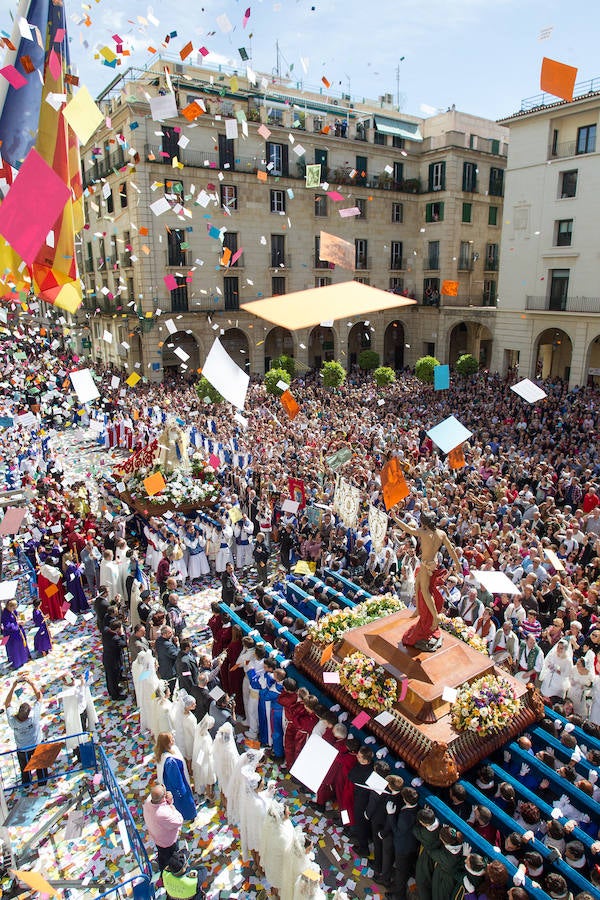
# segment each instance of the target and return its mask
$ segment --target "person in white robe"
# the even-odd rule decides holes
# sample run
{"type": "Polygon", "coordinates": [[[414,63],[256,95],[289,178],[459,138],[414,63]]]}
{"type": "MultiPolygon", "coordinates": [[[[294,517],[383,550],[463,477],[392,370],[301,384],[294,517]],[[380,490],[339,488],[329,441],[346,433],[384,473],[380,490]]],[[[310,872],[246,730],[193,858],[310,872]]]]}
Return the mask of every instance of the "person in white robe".
{"type": "Polygon", "coordinates": [[[286,858],[290,850],[294,835],[294,828],[290,818],[288,804],[272,799],[268,805],[262,828],[259,848],[261,865],[267,880],[272,887],[279,891],[282,886],[284,866],[286,858]]]}
{"type": "Polygon", "coordinates": [[[213,743],[213,760],[217,781],[219,785],[221,805],[226,809],[230,782],[240,756],[235,741],[233,727],[230,722],[225,722],[218,730],[213,743]]]}
{"type": "MultiPolygon", "coordinates": [[[[66,735],[76,735],[84,731],[94,732],[98,722],[96,711],[88,683],[83,674],[76,679],[70,674],[64,677],[66,688],[61,695],[63,703],[63,714],[66,735]]],[[[77,749],[81,739],[67,737],[66,744],[67,750],[72,751],[77,749]]]]}
{"type": "Polygon", "coordinates": [[[327,900],[327,896],[322,887],[322,875],[320,867],[315,863],[310,863],[297,878],[294,890],[293,900],[327,900]]]}
{"type": "Polygon", "coordinates": [[[182,583],[185,583],[188,577],[188,572],[183,543],[179,538],[176,538],[173,546],[172,565],[172,573],[175,578],[182,583]]]}
{"type": "Polygon", "coordinates": [[[589,718],[591,723],[600,727],[600,675],[594,675],[592,686],[589,718]]]}
{"type": "Polygon", "coordinates": [[[314,859],[312,848],[301,826],[295,826],[293,839],[285,859],[281,890],[280,891],[280,900],[294,900],[294,892],[297,879],[314,859]]]}
{"type": "Polygon", "coordinates": [[[215,766],[213,752],[213,740],[210,734],[210,730],[216,722],[210,715],[206,714],[195,726],[192,760],[192,768],[195,791],[200,795],[204,793],[210,801],[214,796],[214,786],[216,779],[215,766]]]}
{"type": "Polygon", "coordinates": [[[228,825],[239,825],[240,821],[240,817],[242,798],[245,787],[245,778],[241,771],[245,769],[254,771],[262,758],[264,751],[260,750],[249,749],[240,755],[238,760],[229,780],[227,798],[227,808],[226,812],[228,825]]]}
{"type": "Polygon", "coordinates": [[[266,814],[267,800],[271,800],[276,784],[264,791],[260,791],[261,777],[251,766],[242,768],[241,773],[242,778],[239,813],[239,826],[242,860],[247,861],[252,860],[260,867],[259,851],[262,828],[266,814]]]}
{"type": "Polygon", "coordinates": [[[151,722],[150,726],[154,739],[157,739],[159,733],[172,732],[174,725],[174,705],[169,696],[169,688],[166,681],[160,680],[157,685],[152,697],[152,704],[150,712],[150,718],[151,722]]]}
{"type": "Polygon", "coordinates": [[[549,651],[545,658],[540,675],[540,691],[543,697],[564,699],[569,685],[569,677],[573,668],[572,650],[568,641],[561,639],[549,651]]]}
{"type": "Polygon", "coordinates": [[[119,566],[114,562],[112,550],[105,550],[100,564],[99,581],[101,587],[104,585],[107,589],[108,596],[111,603],[115,600],[115,596],[119,593],[120,575],[119,566]]]}
{"type": "Polygon", "coordinates": [[[153,699],[159,680],[156,670],[156,660],[150,649],[140,651],[132,666],[132,674],[136,698],[140,714],[140,728],[142,732],[152,730],[153,716],[153,699]]]}
{"type": "Polygon", "coordinates": [[[158,530],[158,522],[155,518],[151,518],[148,525],[144,526],[144,536],[147,542],[147,547],[145,560],[147,568],[154,574],[162,557],[162,548],[163,544],[162,539],[158,530]]]}
{"type": "Polygon", "coordinates": [[[196,705],[195,698],[188,694],[184,690],[180,690],[175,703],[174,728],[175,741],[180,750],[186,762],[188,772],[191,776],[192,768],[193,750],[195,735],[195,731],[197,722],[194,712],[196,705]]]}
{"type": "Polygon", "coordinates": [[[186,529],[183,535],[183,543],[185,548],[188,574],[188,579],[191,581],[198,580],[201,576],[210,574],[210,567],[206,555],[206,541],[202,535],[192,527],[186,529]]]}
{"type": "Polygon", "coordinates": [[[242,694],[244,709],[247,715],[243,721],[238,718],[238,722],[249,725],[248,712],[251,687],[247,674],[249,669],[254,668],[258,661],[254,652],[254,642],[252,638],[242,638],[242,644],[243,648],[236,662],[235,666],[244,670],[244,678],[242,684],[242,694]]]}
{"type": "Polygon", "coordinates": [[[585,658],[580,658],[572,670],[570,676],[567,696],[571,701],[573,705],[573,713],[585,719],[589,718],[592,688],[594,677],[593,673],[589,669],[585,658]]]}
{"type": "Polygon", "coordinates": [[[235,563],[231,552],[231,545],[233,538],[233,528],[228,524],[224,524],[221,531],[217,533],[218,545],[215,561],[215,569],[218,574],[222,574],[225,570],[227,562],[235,563]]]}
{"type": "Polygon", "coordinates": [[[235,541],[236,569],[248,568],[253,565],[253,557],[252,553],[253,547],[252,537],[254,529],[253,523],[245,516],[234,525],[233,532],[235,541]]]}

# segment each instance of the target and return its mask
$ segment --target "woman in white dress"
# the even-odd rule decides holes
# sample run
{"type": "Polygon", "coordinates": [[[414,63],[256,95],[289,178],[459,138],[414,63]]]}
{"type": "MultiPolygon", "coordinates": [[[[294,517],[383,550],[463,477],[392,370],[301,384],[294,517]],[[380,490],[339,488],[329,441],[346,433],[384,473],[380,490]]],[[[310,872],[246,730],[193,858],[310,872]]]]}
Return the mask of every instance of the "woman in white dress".
{"type": "Polygon", "coordinates": [[[567,640],[561,639],[548,653],[545,658],[540,675],[540,692],[544,698],[557,698],[561,701],[565,698],[569,684],[569,680],[573,667],[572,650],[567,640]]]}
{"type": "Polygon", "coordinates": [[[400,561],[400,582],[399,597],[407,606],[411,605],[414,606],[415,590],[415,574],[418,563],[418,560],[413,549],[409,549],[403,555],[400,561]]]}
{"type": "Polygon", "coordinates": [[[227,562],[234,564],[231,548],[231,544],[233,539],[233,528],[229,525],[225,523],[217,536],[218,542],[218,547],[215,562],[215,569],[218,574],[222,574],[225,570],[227,562]]]}
{"type": "Polygon", "coordinates": [[[277,890],[281,890],[285,860],[290,850],[294,835],[294,828],[289,816],[289,808],[285,802],[280,802],[273,799],[267,806],[266,814],[261,832],[260,847],[260,854],[261,866],[270,885],[277,890]]]}
{"type": "Polygon", "coordinates": [[[169,689],[166,681],[161,680],[158,683],[152,699],[151,716],[151,730],[156,741],[158,734],[172,731],[174,726],[174,705],[169,696],[169,689]]]}
{"type": "Polygon", "coordinates": [[[251,749],[246,751],[240,755],[229,781],[227,799],[227,808],[226,812],[228,825],[239,825],[242,799],[245,785],[245,778],[241,771],[245,768],[254,771],[257,767],[263,755],[263,750],[255,750],[251,749]]]}
{"type": "Polygon", "coordinates": [[[221,804],[226,811],[227,802],[229,787],[232,775],[237,765],[239,754],[235,741],[233,727],[230,722],[225,722],[218,730],[213,743],[213,759],[216,777],[219,785],[221,804]]]}
{"type": "Polygon", "coordinates": [[[188,574],[188,579],[193,582],[202,576],[210,573],[210,567],[205,553],[206,541],[202,535],[193,526],[186,528],[183,537],[183,541],[186,551],[188,574]]]}
{"type": "Polygon", "coordinates": [[[251,766],[242,768],[241,772],[242,780],[239,815],[239,826],[242,860],[247,861],[252,860],[260,867],[260,861],[259,853],[262,828],[266,814],[267,799],[271,799],[276,785],[264,791],[260,791],[261,777],[251,766]]]}
{"type": "Polygon", "coordinates": [[[326,900],[327,896],[321,887],[322,879],[322,875],[320,867],[315,863],[310,863],[298,877],[296,883],[294,890],[293,900],[326,900]]]}
{"type": "Polygon", "coordinates": [[[305,834],[300,826],[294,827],[294,834],[293,839],[285,860],[282,882],[282,886],[280,892],[280,900],[294,900],[294,893],[297,879],[313,860],[314,856],[310,842],[308,842],[305,834]]]}
{"type": "Polygon", "coordinates": [[[210,734],[210,730],[216,722],[210,715],[206,714],[201,721],[196,724],[195,729],[192,760],[192,767],[195,792],[200,795],[204,793],[210,801],[214,796],[214,786],[216,779],[215,767],[213,753],[213,740],[210,734]]]}
{"type": "Polygon", "coordinates": [[[192,771],[192,764],[196,725],[197,723],[194,712],[196,705],[195,699],[183,690],[180,690],[175,703],[174,728],[175,741],[181,752],[186,763],[188,774],[191,775],[192,771]]]}
{"type": "Polygon", "coordinates": [[[172,572],[174,577],[183,583],[185,583],[188,577],[188,569],[185,557],[183,542],[177,537],[174,541],[173,545],[172,566],[172,572]]]}
{"type": "Polygon", "coordinates": [[[154,695],[159,683],[159,679],[156,670],[156,661],[150,649],[139,652],[132,666],[132,673],[136,698],[140,713],[140,728],[142,732],[152,730],[154,695]]]}
{"type": "Polygon", "coordinates": [[[594,725],[600,726],[600,675],[594,675],[593,679],[591,695],[591,700],[589,718],[594,725]]]}
{"type": "Polygon", "coordinates": [[[573,713],[587,719],[589,715],[589,711],[591,696],[591,689],[593,681],[593,673],[588,669],[585,658],[580,658],[572,670],[567,695],[573,706],[573,713]]]}
{"type": "Polygon", "coordinates": [[[162,556],[162,539],[158,530],[158,523],[156,518],[151,518],[148,525],[144,526],[144,533],[147,543],[147,547],[145,561],[147,567],[151,572],[155,573],[162,556]]]}

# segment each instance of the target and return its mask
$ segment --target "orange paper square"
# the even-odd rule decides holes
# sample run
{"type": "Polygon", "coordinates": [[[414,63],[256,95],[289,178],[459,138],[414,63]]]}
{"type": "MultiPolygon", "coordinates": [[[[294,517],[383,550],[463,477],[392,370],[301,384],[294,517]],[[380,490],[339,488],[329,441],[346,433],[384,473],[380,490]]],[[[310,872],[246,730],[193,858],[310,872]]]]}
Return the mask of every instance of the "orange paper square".
{"type": "Polygon", "coordinates": [[[267,180],[267,173],[260,170],[258,170],[257,173],[257,178],[259,181],[266,182],[267,180]]]}
{"type": "Polygon", "coordinates": [[[196,101],[193,101],[181,110],[182,115],[189,121],[193,121],[204,113],[201,107],[196,101]]]}
{"type": "Polygon", "coordinates": [[[321,666],[325,665],[333,656],[334,645],[330,644],[326,646],[321,655],[321,660],[320,662],[321,666]]]}
{"type": "Polygon", "coordinates": [[[193,45],[191,41],[184,46],[180,52],[180,57],[182,61],[186,59],[193,51],[193,45]]]}
{"type": "Polygon", "coordinates": [[[166,486],[165,480],[161,472],[157,472],[145,479],[144,480],[144,486],[149,496],[152,496],[161,492],[166,486]]]}
{"type": "Polygon", "coordinates": [[[448,464],[451,469],[458,469],[464,467],[466,464],[464,454],[463,445],[459,445],[451,450],[448,454],[448,464]]]}
{"type": "Polygon", "coordinates": [[[58,588],[56,584],[51,583],[46,587],[45,592],[47,596],[47,597],[51,597],[55,595],[58,591],[58,588]]]}
{"type": "Polygon", "coordinates": [[[381,471],[380,475],[385,506],[388,511],[409,494],[409,489],[399,464],[398,460],[394,457],[387,462],[381,471]]]}
{"type": "Polygon", "coordinates": [[[540,87],[543,92],[547,92],[564,100],[569,101],[573,100],[573,93],[578,70],[574,67],[559,62],[548,58],[544,57],[542,61],[542,65],[540,79],[540,87]]]}
{"type": "Polygon", "coordinates": [[[231,258],[232,253],[230,248],[224,246],[220,264],[223,266],[227,266],[231,258]]]}
{"type": "Polygon", "coordinates": [[[142,236],[147,236],[149,232],[147,227],[143,226],[142,225],[139,229],[139,234],[142,236]]]}
{"type": "Polygon", "coordinates": [[[458,296],[459,282],[450,280],[443,280],[441,288],[441,294],[448,296],[458,296]]]}
{"type": "Polygon", "coordinates": [[[300,410],[299,405],[289,391],[285,391],[280,398],[281,403],[290,420],[293,420],[298,414],[300,410]]]}

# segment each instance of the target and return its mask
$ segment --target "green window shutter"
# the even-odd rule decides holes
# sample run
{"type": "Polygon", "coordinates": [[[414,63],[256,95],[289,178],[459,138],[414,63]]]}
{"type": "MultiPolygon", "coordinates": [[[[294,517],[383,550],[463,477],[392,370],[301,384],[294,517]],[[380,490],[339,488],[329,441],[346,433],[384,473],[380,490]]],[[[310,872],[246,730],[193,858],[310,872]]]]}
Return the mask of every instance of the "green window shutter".
{"type": "Polygon", "coordinates": [[[432,205],[433,204],[430,203],[426,204],[426,222],[431,222],[433,221],[432,210],[432,205]]]}
{"type": "Polygon", "coordinates": [[[438,221],[443,221],[444,217],[444,202],[440,202],[439,205],[438,221]]]}
{"type": "Polygon", "coordinates": [[[498,224],[497,219],[498,207],[494,206],[490,206],[488,214],[488,224],[492,226],[496,226],[498,224]]]}
{"type": "Polygon", "coordinates": [[[472,203],[462,203],[462,223],[471,223],[472,219],[472,203]]]}

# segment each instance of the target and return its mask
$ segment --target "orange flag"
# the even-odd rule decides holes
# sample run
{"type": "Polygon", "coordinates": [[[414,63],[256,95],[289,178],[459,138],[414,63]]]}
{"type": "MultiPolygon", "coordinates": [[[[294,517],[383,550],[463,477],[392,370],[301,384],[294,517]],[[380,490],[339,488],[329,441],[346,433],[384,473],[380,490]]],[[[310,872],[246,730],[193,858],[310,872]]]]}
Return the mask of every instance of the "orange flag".
{"type": "Polygon", "coordinates": [[[544,57],[542,61],[542,65],[540,79],[540,86],[541,90],[567,101],[572,101],[574,88],[577,75],[578,69],[551,59],[544,57]]]}
{"type": "Polygon", "coordinates": [[[408,496],[409,490],[397,458],[393,457],[385,465],[381,471],[380,475],[385,506],[388,511],[401,500],[408,496]]]}
{"type": "Polygon", "coordinates": [[[451,469],[455,470],[464,467],[466,464],[464,454],[463,446],[462,444],[449,451],[448,456],[448,462],[451,469]]]}
{"type": "Polygon", "coordinates": [[[445,280],[442,282],[441,293],[442,295],[451,296],[458,296],[459,283],[455,281],[449,280],[445,280]]]}
{"type": "Polygon", "coordinates": [[[288,390],[283,393],[280,398],[281,403],[290,420],[293,420],[298,414],[300,410],[299,404],[297,402],[288,390]]]}

